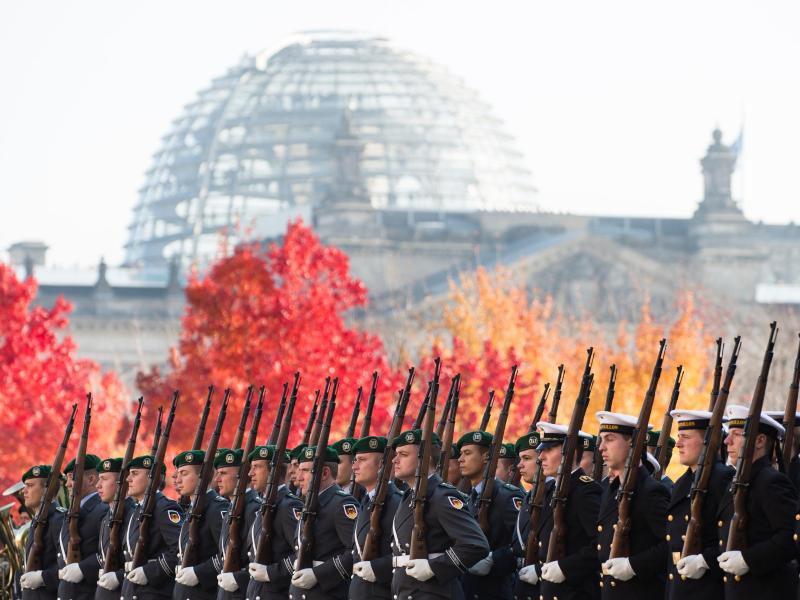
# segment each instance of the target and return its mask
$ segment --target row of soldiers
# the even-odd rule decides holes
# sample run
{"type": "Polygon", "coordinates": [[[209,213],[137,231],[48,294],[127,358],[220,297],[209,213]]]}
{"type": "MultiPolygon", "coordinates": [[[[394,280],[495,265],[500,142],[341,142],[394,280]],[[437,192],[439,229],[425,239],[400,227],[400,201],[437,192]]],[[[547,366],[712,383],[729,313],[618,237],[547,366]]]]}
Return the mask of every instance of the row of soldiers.
{"type": "MultiPolygon", "coordinates": [[[[739,345],[738,339],[725,382],[712,393],[712,411],[669,410],[677,426],[675,449],[684,473],[673,483],[662,475],[668,457],[659,462],[646,450],[661,436],[647,435],[659,362],[639,416],[605,410],[595,413],[600,426],[596,437],[580,430],[591,388],[590,357],[569,426],[536,418],[531,431],[512,443],[500,444],[513,391],[514,371],[494,434],[479,428],[455,439],[432,430],[437,384],[430,387],[421,415],[410,429],[400,432],[404,410],[402,394],[388,436],[367,435],[328,444],[327,432],[288,451],[282,443],[231,449],[185,450],[174,457],[173,487],[180,496],[193,498],[187,509],[158,491],[150,521],[141,519],[152,471],[164,468],[157,453],[126,459],[85,456],[80,505],[81,561],[66,562],[69,532],[62,508],[50,504],[42,569],[28,570],[21,579],[24,598],[122,598],[331,600],[373,598],[404,600],[435,598],[482,599],[795,598],[798,580],[798,449],[800,414],[796,412],[800,351],[793,383],[794,408],[777,414],[761,410],[767,375],[763,372],[751,407],[726,404],[739,345]],[[118,477],[127,479],[121,568],[104,573],[118,477]],[[249,479],[242,516],[239,570],[227,570],[232,508],[243,466],[249,479]],[[149,528],[143,564],[133,564],[142,522],[149,528]],[[188,526],[200,495],[205,497],[199,529],[188,526]],[[713,440],[725,414],[724,443],[715,448],[713,440]],[[203,466],[214,466],[213,486],[204,486],[203,466]],[[266,508],[273,514],[268,535],[262,531],[266,508]],[[731,549],[729,537],[735,534],[747,542],[731,549]],[[263,545],[268,545],[270,561],[258,561],[263,545]],[[686,552],[686,537],[696,538],[695,551],[686,552]],[[191,565],[184,559],[194,534],[191,565]],[[307,548],[309,561],[299,558],[307,548]]],[[[39,507],[49,480],[50,466],[37,465],[23,474],[25,505],[39,507]]],[[[68,487],[72,487],[75,459],[64,468],[68,487]]]]}

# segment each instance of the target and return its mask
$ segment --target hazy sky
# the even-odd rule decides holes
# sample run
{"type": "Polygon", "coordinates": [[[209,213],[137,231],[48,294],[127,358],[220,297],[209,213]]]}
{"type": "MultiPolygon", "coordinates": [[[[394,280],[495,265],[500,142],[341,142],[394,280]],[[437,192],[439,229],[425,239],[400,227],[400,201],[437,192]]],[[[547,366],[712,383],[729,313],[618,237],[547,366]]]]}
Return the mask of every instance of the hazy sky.
{"type": "Polygon", "coordinates": [[[50,260],[61,265],[94,265],[102,254],[112,263],[121,260],[128,221],[151,156],[171,122],[200,89],[246,54],[277,45],[286,34],[303,29],[354,28],[380,34],[449,68],[487,99],[519,143],[534,176],[542,209],[588,213],[690,217],[702,193],[699,162],[717,124],[729,143],[745,125],[742,171],[734,181],[747,217],[772,222],[800,221],[800,2],[677,1],[660,3],[635,1],[499,2],[402,1],[226,2],[164,0],[131,2],[6,2],[0,9],[0,258],[9,244],[24,239],[42,240],[51,246],[50,260]]]}

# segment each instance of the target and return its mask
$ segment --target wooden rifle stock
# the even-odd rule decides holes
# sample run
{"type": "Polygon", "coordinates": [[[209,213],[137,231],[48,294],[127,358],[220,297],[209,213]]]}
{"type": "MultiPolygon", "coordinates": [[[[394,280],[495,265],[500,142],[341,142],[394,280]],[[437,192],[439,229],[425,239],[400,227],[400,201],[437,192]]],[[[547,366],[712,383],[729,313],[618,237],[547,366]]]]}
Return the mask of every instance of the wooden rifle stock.
{"type": "Polygon", "coordinates": [[[413,430],[421,428],[423,421],[424,416],[426,415],[427,405],[430,399],[430,395],[432,390],[433,381],[429,381],[427,391],[418,413],[411,427],[412,431],[413,430]]]}
{"type": "Polygon", "coordinates": [[[331,378],[327,377],[325,381],[325,386],[319,411],[313,428],[311,434],[309,442],[309,446],[316,446],[320,437],[325,417],[331,389],[331,378]]]}
{"type": "MultiPolygon", "coordinates": [[[[611,410],[615,393],[615,386],[617,371],[616,365],[612,364],[610,368],[610,375],[605,402],[604,407],[604,411],[609,412],[611,410]]],[[[592,478],[596,481],[600,482],[603,474],[603,461],[599,449],[599,440],[597,440],[595,446],[594,454],[592,478]]]]}
{"type": "Polygon", "coordinates": [[[81,553],[80,549],[81,539],[79,527],[80,505],[82,497],[85,462],[91,418],[92,396],[89,392],[87,399],[82,432],[73,470],[73,484],[69,509],[66,517],[68,521],[68,541],[64,559],[67,564],[81,562],[81,553]]]}
{"type": "Polygon", "coordinates": [[[444,434],[445,428],[446,427],[455,389],[457,381],[458,374],[451,379],[450,387],[446,401],[435,430],[440,439],[442,439],[444,434]]]}
{"type": "Polygon", "coordinates": [[[363,438],[370,435],[371,423],[377,390],[378,378],[378,372],[374,371],[372,375],[372,382],[369,395],[366,409],[360,432],[359,438],[363,438]]]}
{"type": "Polygon", "coordinates": [[[354,405],[353,411],[351,415],[351,419],[346,432],[346,438],[353,438],[355,434],[360,408],[361,401],[363,390],[360,385],[357,391],[357,396],[354,405]]]}
{"type": "Polygon", "coordinates": [[[543,392],[538,403],[531,422],[528,429],[530,431],[534,431],[537,425],[542,419],[550,389],[550,382],[544,384],[543,392]]]}
{"type": "Polygon", "coordinates": [[[456,374],[451,383],[452,397],[448,399],[450,403],[447,422],[443,432],[442,449],[440,460],[437,471],[444,481],[447,482],[449,474],[449,464],[457,412],[458,408],[460,392],[460,374],[456,374]]]}
{"type": "Polygon", "coordinates": [[[557,415],[561,396],[564,377],[564,365],[560,364],[558,367],[558,375],[552,402],[548,416],[548,423],[556,423],[557,415]]]}
{"type": "Polygon", "coordinates": [[[265,445],[275,445],[278,439],[280,432],[281,425],[287,402],[288,382],[284,382],[281,399],[271,431],[270,435],[265,445]]]}
{"type": "Polygon", "coordinates": [[[158,408],[153,437],[153,440],[149,456],[155,456],[157,451],[162,429],[163,406],[159,406],[158,408]]]}
{"type": "Polygon", "coordinates": [[[722,338],[720,336],[716,341],[716,354],[712,390],[710,396],[709,406],[708,411],[713,411],[720,391],[720,385],[722,374],[723,349],[724,349],[722,338]]]}
{"type": "Polygon", "coordinates": [[[676,407],[680,392],[680,387],[683,376],[683,368],[680,364],[677,368],[677,372],[670,399],[667,409],[664,415],[661,428],[654,455],[659,464],[658,468],[653,472],[653,478],[659,482],[666,468],[669,454],[668,447],[673,421],[671,413],[676,407]]]}
{"type": "Polygon", "coordinates": [[[308,446],[311,439],[311,434],[315,421],[319,406],[320,395],[320,391],[318,388],[315,392],[315,399],[310,412],[301,443],[308,446]]]}
{"type": "Polygon", "coordinates": [[[192,446],[191,450],[197,450],[201,448],[203,441],[208,418],[209,417],[214,389],[214,385],[209,385],[207,397],[204,406],[192,446]]]}
{"type": "Polygon", "coordinates": [[[254,387],[251,383],[248,387],[245,401],[242,413],[235,437],[231,449],[235,450],[242,448],[242,443],[244,439],[244,433],[246,429],[246,425],[251,405],[252,398],[254,391],[254,387]]]}
{"type": "Polygon", "coordinates": [[[792,461],[797,457],[794,449],[795,441],[795,436],[796,416],[798,400],[798,391],[800,388],[800,342],[796,355],[792,380],[789,387],[789,392],[785,408],[783,421],[785,429],[782,451],[784,470],[784,474],[788,473],[792,461]]]}
{"type": "Polygon", "coordinates": [[[495,391],[492,389],[489,393],[489,397],[479,426],[479,431],[485,431],[488,426],[491,416],[494,401],[495,391]]]}

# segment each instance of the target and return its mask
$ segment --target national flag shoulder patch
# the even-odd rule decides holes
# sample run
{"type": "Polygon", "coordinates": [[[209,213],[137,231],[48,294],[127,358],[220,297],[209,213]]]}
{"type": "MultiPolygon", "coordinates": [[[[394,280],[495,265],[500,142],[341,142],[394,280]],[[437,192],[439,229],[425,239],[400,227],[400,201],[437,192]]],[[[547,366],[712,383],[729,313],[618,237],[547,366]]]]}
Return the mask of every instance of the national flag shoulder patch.
{"type": "Polygon", "coordinates": [[[358,510],[355,504],[349,503],[345,503],[347,504],[343,504],[343,509],[345,514],[349,519],[354,520],[358,517],[358,510]]]}
{"type": "Polygon", "coordinates": [[[447,498],[451,506],[456,509],[461,509],[464,507],[464,503],[461,499],[454,496],[448,496],[447,498]]]}
{"type": "Polygon", "coordinates": [[[515,510],[519,511],[521,509],[522,503],[522,498],[516,497],[512,497],[513,507],[514,505],[515,510]]]}
{"type": "Polygon", "coordinates": [[[168,519],[174,524],[178,524],[181,520],[181,516],[179,512],[174,510],[168,510],[167,513],[168,519]]]}

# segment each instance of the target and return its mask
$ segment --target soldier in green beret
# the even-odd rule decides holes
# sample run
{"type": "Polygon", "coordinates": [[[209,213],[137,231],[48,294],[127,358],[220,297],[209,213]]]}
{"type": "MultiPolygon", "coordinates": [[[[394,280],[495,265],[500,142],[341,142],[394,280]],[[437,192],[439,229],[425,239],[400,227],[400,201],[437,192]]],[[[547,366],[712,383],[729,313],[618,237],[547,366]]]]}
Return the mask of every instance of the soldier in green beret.
{"type": "MultiPolygon", "coordinates": [[[[41,569],[21,574],[20,582],[22,589],[22,598],[26,600],[48,600],[56,598],[59,581],[57,554],[59,550],[59,535],[66,510],[53,501],[47,509],[47,520],[44,531],[41,569]]],[[[45,494],[47,482],[51,472],[51,465],[33,465],[22,476],[22,481],[24,485],[22,492],[25,507],[35,514],[38,509],[45,494]]],[[[27,558],[34,539],[34,531],[31,530],[25,542],[25,555],[27,558]]]]}
{"type": "Polygon", "coordinates": [[[381,463],[388,439],[381,436],[368,436],[357,441],[353,446],[354,458],[353,468],[356,483],[364,487],[366,492],[362,500],[355,528],[353,559],[353,577],[350,585],[349,596],[350,600],[367,600],[373,598],[391,599],[392,563],[391,535],[394,515],[403,495],[390,480],[381,515],[381,536],[376,540],[377,556],[369,561],[362,560],[361,553],[370,527],[371,509],[376,493],[381,463]]]}
{"type": "MultiPolygon", "coordinates": [[[[534,430],[519,438],[515,444],[515,450],[519,459],[518,468],[522,481],[528,484],[532,484],[537,470],[537,461],[538,455],[536,450],[540,443],[540,432],[534,430]]],[[[531,509],[534,491],[532,487],[525,495],[517,517],[514,535],[512,539],[511,550],[512,554],[520,561],[524,560],[526,553],[526,546],[530,530],[531,509]]],[[[518,572],[513,593],[515,598],[535,600],[540,597],[539,584],[539,575],[536,569],[536,565],[523,566],[518,572]]],[[[548,505],[554,483],[553,479],[543,483],[546,487],[544,506],[548,505]]]]}
{"type": "MultiPolygon", "coordinates": [[[[248,569],[242,574],[234,574],[239,589],[246,589],[246,598],[253,600],[257,598],[264,600],[285,600],[288,595],[291,578],[294,568],[296,535],[297,525],[303,509],[303,503],[299,497],[290,492],[286,483],[278,487],[275,497],[275,511],[272,523],[273,527],[270,543],[272,561],[269,565],[256,562],[256,555],[262,532],[262,516],[260,512],[255,515],[252,525],[248,529],[246,545],[248,569]],[[248,570],[250,579],[248,584],[248,570]]],[[[249,474],[252,488],[262,495],[266,492],[275,451],[275,445],[257,446],[250,455],[250,469],[249,474]]],[[[286,453],[281,459],[276,461],[276,482],[285,481],[285,472],[289,462],[289,457],[286,453]]]]}
{"type": "Polygon", "coordinates": [[[500,447],[500,454],[497,465],[496,474],[497,479],[506,483],[511,483],[511,479],[515,468],[517,458],[513,443],[504,443],[500,447]]]}
{"type": "MultiPolygon", "coordinates": [[[[84,471],[81,490],[77,491],[74,497],[80,501],[78,524],[80,540],[80,561],[68,564],[62,550],[58,553],[59,579],[58,597],[63,599],[70,598],[76,600],[90,600],[94,598],[99,569],[97,558],[101,522],[108,511],[108,505],[102,501],[97,490],[99,457],[92,454],[85,454],[84,471]]],[[[71,495],[74,487],[73,474],[76,460],[72,459],[65,468],[66,485],[71,495]]],[[[67,549],[69,540],[69,530],[68,519],[64,519],[60,534],[60,549],[67,549]]]]}
{"type": "Polygon", "coordinates": [[[214,484],[220,495],[229,500],[232,500],[236,485],[243,457],[243,449],[222,449],[217,452],[214,461],[215,474],[214,477],[214,484]]]}
{"type": "Polygon", "coordinates": [[[582,447],[583,451],[581,454],[580,467],[586,475],[590,475],[593,473],[594,465],[594,457],[597,441],[597,437],[593,435],[581,432],[580,439],[579,441],[582,447]]]}
{"type": "Polygon", "coordinates": [[[354,438],[344,438],[331,445],[336,451],[339,457],[339,464],[337,474],[336,483],[345,491],[349,493],[354,492],[350,488],[352,475],[353,455],[354,444],[357,440],[354,438]]]}
{"type": "MultiPolygon", "coordinates": [[[[313,567],[296,570],[293,574],[289,594],[290,600],[343,600],[347,598],[348,586],[352,573],[353,558],[352,554],[354,525],[358,514],[358,503],[355,498],[343,490],[336,484],[339,462],[338,453],[331,447],[324,448],[325,460],[320,480],[318,513],[314,523],[313,567]]],[[[313,462],[317,447],[304,448],[299,460],[297,483],[300,489],[307,493],[312,480],[313,462]]],[[[298,528],[296,546],[300,544],[300,528],[298,528]]]]}
{"type": "MultiPolygon", "coordinates": [[[[230,509],[230,503],[213,489],[203,490],[197,489],[200,482],[201,469],[206,458],[213,461],[214,457],[206,457],[204,450],[188,450],[180,453],[174,457],[173,463],[178,469],[177,482],[181,489],[181,493],[192,498],[192,508],[198,494],[206,494],[206,502],[200,522],[199,543],[197,549],[198,563],[176,569],[175,585],[173,596],[173,600],[215,600],[218,586],[217,576],[223,569],[219,558],[220,538],[226,515],[230,509]]],[[[190,528],[188,518],[183,523],[180,532],[178,558],[180,562],[182,554],[188,543],[190,528]]]]}
{"type": "MultiPolygon", "coordinates": [[[[515,486],[506,483],[496,476],[491,499],[488,518],[490,526],[489,531],[485,531],[491,551],[465,574],[463,584],[465,596],[469,598],[477,597],[489,599],[496,598],[501,599],[510,598],[512,594],[513,576],[516,570],[516,565],[507,550],[510,546],[523,496],[522,491],[515,486]]],[[[460,452],[459,465],[461,475],[470,481],[469,510],[477,518],[479,510],[479,500],[483,491],[484,475],[493,441],[493,435],[484,431],[475,430],[464,434],[457,442],[460,452]]]]}
{"type": "MultiPolygon", "coordinates": [[[[112,513],[114,509],[113,502],[123,462],[123,458],[109,458],[100,461],[97,467],[98,477],[97,490],[101,500],[109,507],[100,524],[97,560],[99,566],[98,577],[104,574],[103,569],[108,551],[112,513]]],[[[95,600],[119,600],[119,592],[108,590],[98,585],[94,594],[95,600]]],[[[123,516],[123,525],[127,521],[135,507],[135,501],[129,496],[122,499],[124,503],[123,516]]],[[[118,563],[124,567],[123,549],[121,545],[119,549],[118,563]]],[[[121,568],[117,574],[117,581],[121,581],[124,576],[124,568],[121,568]]]]}
{"type": "Polygon", "coordinates": [[[301,443],[289,451],[290,461],[287,469],[286,482],[289,487],[289,491],[302,498],[302,491],[299,489],[296,481],[300,455],[307,446],[307,444],[301,443]]]}
{"type": "Polygon", "coordinates": [[[450,445],[450,452],[448,472],[448,479],[447,483],[451,485],[456,486],[460,483],[462,478],[460,473],[459,464],[460,452],[456,443],[450,445]]]}

